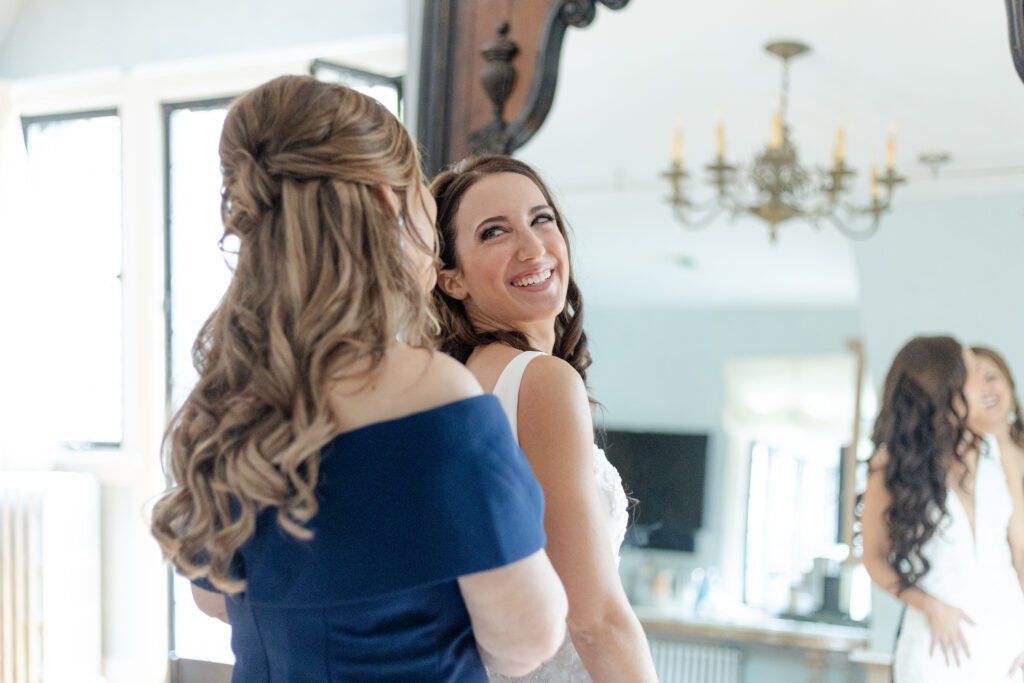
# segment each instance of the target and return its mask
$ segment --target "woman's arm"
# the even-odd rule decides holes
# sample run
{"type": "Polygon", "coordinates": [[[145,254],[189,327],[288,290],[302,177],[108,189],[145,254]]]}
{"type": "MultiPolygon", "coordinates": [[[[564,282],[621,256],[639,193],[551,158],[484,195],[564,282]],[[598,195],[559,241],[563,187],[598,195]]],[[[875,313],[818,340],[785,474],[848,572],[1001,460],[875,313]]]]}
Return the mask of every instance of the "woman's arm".
{"type": "Polygon", "coordinates": [[[593,429],[588,398],[581,378],[571,366],[556,357],[544,356],[534,359],[526,368],[520,391],[517,416],[520,444],[545,494],[545,528],[548,539],[547,551],[568,595],[568,624],[572,641],[594,683],[606,681],[638,683],[657,680],[647,640],[623,590],[607,528],[607,515],[598,497],[593,468],[593,429]]]}
{"type": "Polygon", "coordinates": [[[217,618],[226,623],[230,623],[226,608],[226,604],[224,595],[220,593],[207,590],[192,584],[191,588],[194,600],[196,604],[201,611],[209,616],[217,618]]]}
{"type": "Polygon", "coordinates": [[[962,620],[974,623],[961,609],[946,604],[915,586],[900,592],[898,574],[888,562],[890,546],[885,515],[891,501],[891,496],[885,484],[884,472],[888,454],[881,448],[872,458],[867,487],[863,496],[862,523],[863,563],[874,583],[906,604],[924,613],[928,620],[932,635],[930,653],[938,645],[943,653],[948,666],[951,662],[950,657],[959,666],[961,649],[967,658],[971,656],[959,623],[962,620]]]}
{"type": "Polygon", "coordinates": [[[564,639],[567,608],[565,592],[544,550],[539,550],[531,556],[505,566],[459,577],[458,583],[469,613],[477,646],[485,665],[493,671],[508,676],[524,676],[556,653],[564,639]]]}

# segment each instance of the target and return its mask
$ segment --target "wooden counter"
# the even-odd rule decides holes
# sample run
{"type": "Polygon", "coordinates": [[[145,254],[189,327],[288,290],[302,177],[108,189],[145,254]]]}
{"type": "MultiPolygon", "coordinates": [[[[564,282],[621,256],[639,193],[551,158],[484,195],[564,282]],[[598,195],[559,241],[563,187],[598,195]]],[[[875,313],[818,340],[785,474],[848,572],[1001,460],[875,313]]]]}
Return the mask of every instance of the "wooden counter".
{"type": "Polygon", "coordinates": [[[687,640],[694,639],[794,648],[846,653],[867,647],[869,638],[868,629],[864,628],[764,617],[741,619],[711,619],[704,617],[686,617],[657,608],[635,607],[635,611],[646,631],[687,640]]]}
{"type": "Polygon", "coordinates": [[[712,618],[692,616],[684,616],[680,613],[654,607],[633,607],[648,637],[664,640],[736,646],[741,649],[761,647],[798,650],[807,672],[806,680],[810,683],[824,683],[830,660],[835,664],[836,660],[849,661],[850,653],[867,647],[869,640],[868,628],[781,619],[753,614],[739,618],[712,618]]]}

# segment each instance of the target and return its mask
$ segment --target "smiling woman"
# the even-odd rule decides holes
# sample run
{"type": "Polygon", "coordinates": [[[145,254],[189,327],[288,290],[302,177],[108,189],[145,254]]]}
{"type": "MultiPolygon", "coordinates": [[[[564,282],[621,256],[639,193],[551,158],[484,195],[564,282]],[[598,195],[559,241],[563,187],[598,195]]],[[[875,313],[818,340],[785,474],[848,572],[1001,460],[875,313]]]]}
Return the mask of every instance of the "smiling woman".
{"type": "MultiPolygon", "coordinates": [[[[556,656],[524,680],[656,681],[654,667],[643,631],[628,602],[616,569],[627,520],[627,501],[618,473],[595,444],[584,372],[591,361],[582,327],[582,297],[572,277],[565,225],[547,188],[529,166],[507,157],[493,156],[470,160],[438,176],[430,187],[437,198],[442,265],[434,295],[441,312],[443,348],[462,360],[484,387],[498,396],[519,443],[545,493],[544,526],[548,536],[547,550],[569,596],[568,637],[556,656]]],[[[492,680],[510,680],[493,673],[492,680]]]]}

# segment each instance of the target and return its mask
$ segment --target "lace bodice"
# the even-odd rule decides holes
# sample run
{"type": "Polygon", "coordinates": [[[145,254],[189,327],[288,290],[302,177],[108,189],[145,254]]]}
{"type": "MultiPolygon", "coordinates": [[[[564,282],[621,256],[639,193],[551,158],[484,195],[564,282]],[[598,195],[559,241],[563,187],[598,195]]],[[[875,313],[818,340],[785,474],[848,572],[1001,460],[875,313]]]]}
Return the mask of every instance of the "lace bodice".
{"type": "MultiPolygon", "coordinates": [[[[605,513],[604,517],[609,540],[613,554],[618,561],[628,522],[628,503],[618,471],[607,459],[602,449],[593,445],[593,470],[595,485],[605,513]]],[[[514,678],[503,676],[489,672],[491,681],[506,683],[591,683],[590,679],[568,635],[564,643],[555,656],[526,677],[514,678]]],[[[519,388],[527,365],[534,358],[544,354],[529,350],[519,355],[508,364],[499,377],[493,392],[497,396],[509,418],[513,434],[518,442],[518,428],[517,421],[519,388]]]]}

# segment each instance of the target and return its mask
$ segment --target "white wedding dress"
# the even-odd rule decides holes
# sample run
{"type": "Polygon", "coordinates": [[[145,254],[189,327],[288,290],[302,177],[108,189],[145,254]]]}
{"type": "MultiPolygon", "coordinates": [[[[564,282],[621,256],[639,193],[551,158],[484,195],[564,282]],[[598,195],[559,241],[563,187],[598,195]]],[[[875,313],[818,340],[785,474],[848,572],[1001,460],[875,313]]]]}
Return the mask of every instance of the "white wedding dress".
{"type": "Polygon", "coordinates": [[[896,645],[893,668],[894,683],[985,683],[1011,680],[1006,677],[1012,661],[1024,648],[1024,595],[1014,568],[1007,538],[1007,527],[1012,511],[1012,503],[995,438],[986,437],[987,447],[979,457],[975,482],[975,532],[973,536],[965,508],[954,490],[947,489],[946,504],[949,514],[921,550],[932,566],[918,584],[921,589],[942,601],[963,610],[976,624],[960,623],[970,651],[970,658],[961,657],[959,669],[954,662],[948,667],[939,646],[930,656],[931,633],[927,619],[922,612],[909,607],[896,645]]]}
{"type": "MultiPolygon", "coordinates": [[[[603,451],[595,445],[593,449],[593,469],[596,487],[606,515],[605,521],[609,540],[614,556],[618,558],[628,522],[628,503],[618,471],[608,462],[603,451]]],[[[584,667],[567,633],[565,641],[556,654],[535,671],[524,677],[512,678],[489,672],[490,680],[506,683],[511,681],[535,683],[591,683],[591,679],[584,667]]],[[[498,379],[493,392],[499,399],[509,419],[513,434],[518,442],[517,414],[519,390],[526,367],[533,358],[544,354],[534,351],[520,353],[505,367],[498,379]]]]}

